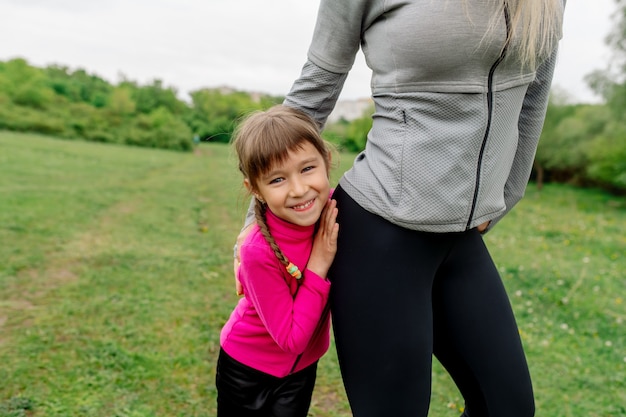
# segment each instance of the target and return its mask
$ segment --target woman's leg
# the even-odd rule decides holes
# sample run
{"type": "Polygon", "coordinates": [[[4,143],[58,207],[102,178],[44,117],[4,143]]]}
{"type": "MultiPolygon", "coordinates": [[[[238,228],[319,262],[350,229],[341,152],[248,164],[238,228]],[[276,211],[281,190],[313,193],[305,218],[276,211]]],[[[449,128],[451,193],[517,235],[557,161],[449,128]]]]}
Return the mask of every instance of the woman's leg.
{"type": "Polygon", "coordinates": [[[435,277],[433,296],[434,320],[434,353],[456,382],[466,401],[467,414],[471,417],[529,417],[534,415],[534,403],[531,381],[518,330],[506,292],[481,236],[474,230],[462,235],[435,277]]]}
{"type": "Polygon", "coordinates": [[[446,237],[414,232],[394,225],[364,210],[339,188],[334,193],[339,211],[340,234],[338,241],[338,252],[330,272],[332,320],[339,361],[348,398],[355,417],[373,416],[418,417],[427,415],[430,398],[432,351],[432,317],[431,294],[432,281],[438,265],[444,258],[448,246],[446,237]]]}

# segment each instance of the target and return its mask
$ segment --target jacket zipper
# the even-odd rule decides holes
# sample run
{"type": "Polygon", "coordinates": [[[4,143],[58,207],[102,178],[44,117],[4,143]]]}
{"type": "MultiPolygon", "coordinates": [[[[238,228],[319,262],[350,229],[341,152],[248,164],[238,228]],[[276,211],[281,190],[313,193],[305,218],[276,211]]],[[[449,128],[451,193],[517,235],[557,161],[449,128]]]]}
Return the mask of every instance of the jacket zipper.
{"type": "MultiPolygon", "coordinates": [[[[500,55],[491,67],[489,72],[488,81],[487,103],[488,109],[488,118],[484,136],[481,145],[477,166],[474,193],[470,212],[468,220],[466,224],[466,230],[469,230],[471,222],[473,218],[476,207],[480,183],[480,176],[485,148],[490,132],[493,114],[493,79],[496,69],[505,57],[509,44],[508,38],[500,55]]],[[[507,32],[507,38],[511,30],[510,25],[510,20],[508,8],[505,4],[504,13],[505,21],[507,32]]]]}
{"type": "MultiPolygon", "coordinates": [[[[303,353],[302,353],[297,356],[295,361],[292,367],[289,372],[289,375],[291,375],[294,371],[301,358],[303,355],[303,353]]],[[[295,300],[301,284],[301,281],[297,280],[297,286],[295,291],[293,295],[293,299],[295,300]]]]}
{"type": "Polygon", "coordinates": [[[289,375],[293,374],[296,368],[296,367],[303,355],[303,353],[302,353],[298,355],[290,371],[289,370],[289,375]]]}

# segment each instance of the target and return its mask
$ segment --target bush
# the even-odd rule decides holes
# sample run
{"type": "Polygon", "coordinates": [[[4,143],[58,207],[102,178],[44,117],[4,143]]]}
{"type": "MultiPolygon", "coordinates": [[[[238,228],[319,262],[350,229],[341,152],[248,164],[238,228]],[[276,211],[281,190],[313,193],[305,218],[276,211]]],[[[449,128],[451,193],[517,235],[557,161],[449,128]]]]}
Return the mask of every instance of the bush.
{"type": "Polygon", "coordinates": [[[590,162],[585,173],[593,180],[612,188],[626,192],[626,127],[620,124],[614,123],[607,130],[606,134],[598,138],[589,149],[589,156],[590,162]]]}

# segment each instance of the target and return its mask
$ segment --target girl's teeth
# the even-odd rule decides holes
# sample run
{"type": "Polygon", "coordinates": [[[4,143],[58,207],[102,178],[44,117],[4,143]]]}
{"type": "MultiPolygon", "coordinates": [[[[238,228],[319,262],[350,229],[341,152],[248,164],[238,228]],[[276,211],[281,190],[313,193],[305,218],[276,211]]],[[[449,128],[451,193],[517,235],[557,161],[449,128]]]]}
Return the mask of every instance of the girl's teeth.
{"type": "Polygon", "coordinates": [[[312,200],[302,205],[294,206],[295,209],[303,209],[307,207],[311,204],[313,200],[312,200]]]}

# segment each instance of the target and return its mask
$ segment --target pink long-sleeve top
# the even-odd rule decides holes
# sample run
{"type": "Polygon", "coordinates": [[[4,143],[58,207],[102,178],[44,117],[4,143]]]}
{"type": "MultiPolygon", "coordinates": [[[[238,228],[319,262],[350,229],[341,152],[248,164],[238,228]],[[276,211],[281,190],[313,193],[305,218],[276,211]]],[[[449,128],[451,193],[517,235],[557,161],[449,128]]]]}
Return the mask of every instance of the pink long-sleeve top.
{"type": "Polygon", "coordinates": [[[328,299],[330,283],[325,277],[321,277],[306,268],[312,247],[314,230],[314,225],[303,227],[282,220],[267,210],[267,223],[274,238],[286,257],[304,273],[299,289],[296,281],[279,261],[255,224],[240,249],[241,264],[238,271],[238,277],[243,286],[244,293],[221,332],[220,343],[225,352],[238,361],[253,368],[280,378],[303,369],[316,361],[329,349],[329,315],[321,316],[328,299]]]}

